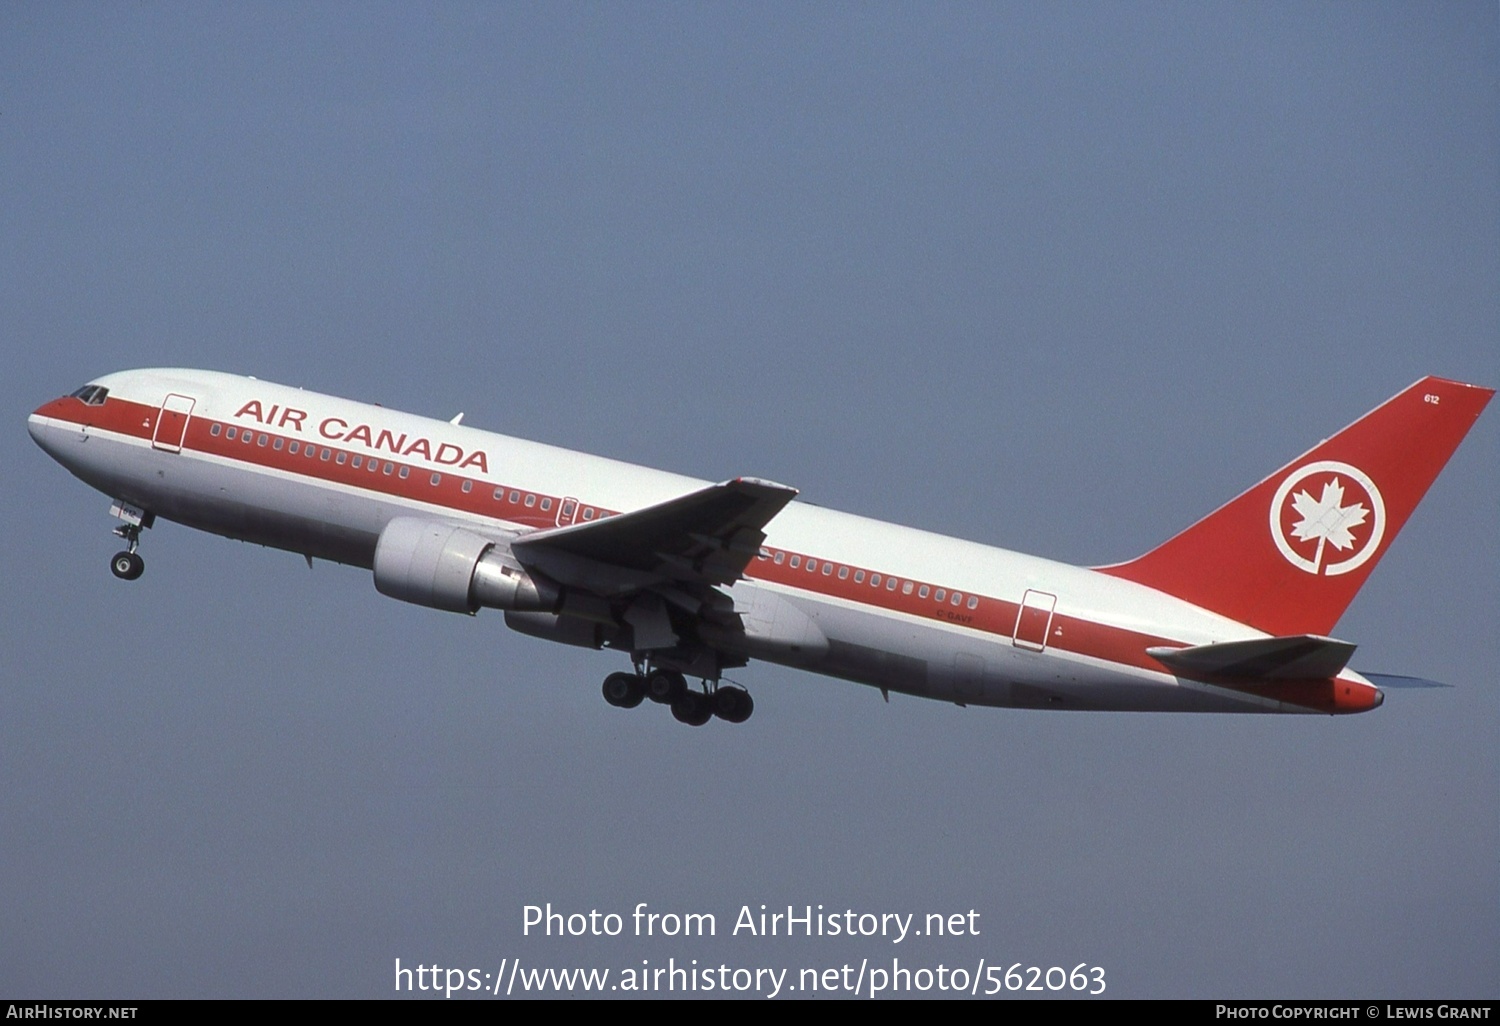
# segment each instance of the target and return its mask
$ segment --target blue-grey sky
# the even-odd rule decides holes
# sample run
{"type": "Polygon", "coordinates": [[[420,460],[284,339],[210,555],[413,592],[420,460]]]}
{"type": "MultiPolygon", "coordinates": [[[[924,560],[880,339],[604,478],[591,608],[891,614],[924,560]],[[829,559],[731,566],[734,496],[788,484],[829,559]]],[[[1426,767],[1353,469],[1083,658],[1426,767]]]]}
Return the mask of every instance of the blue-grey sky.
{"type": "Polygon", "coordinates": [[[115,4],[8,4],[0,14],[0,285],[6,586],[0,612],[0,993],[16,996],[386,996],[396,961],[459,967],[678,964],[821,969],[846,963],[1102,965],[1113,996],[1496,996],[1500,979],[1499,414],[1485,415],[1335,632],[1359,645],[1356,668],[1444,679],[1451,690],[1393,692],[1381,710],[1353,718],[1058,714],[955,708],[757,664],[736,673],[758,700],[750,724],[686,729],[659,708],[609,709],[597,682],[625,660],[512,635],[497,614],[471,620],[384,600],[366,574],[159,524],[143,541],[149,571],[132,586],[109,577],[109,506],[30,444],[25,413],[111,369],[178,364],[247,373],[708,478],[769,476],[818,503],[1073,562],[1111,563],[1149,548],[1425,373],[1500,385],[1500,17],[1494,4],[115,4]],[[904,942],[728,937],[736,911],[761,904],[878,912],[980,912],[980,936],[904,942]],[[720,936],[686,942],[523,938],[522,906],[549,902],[563,910],[714,912],[720,936]]]}

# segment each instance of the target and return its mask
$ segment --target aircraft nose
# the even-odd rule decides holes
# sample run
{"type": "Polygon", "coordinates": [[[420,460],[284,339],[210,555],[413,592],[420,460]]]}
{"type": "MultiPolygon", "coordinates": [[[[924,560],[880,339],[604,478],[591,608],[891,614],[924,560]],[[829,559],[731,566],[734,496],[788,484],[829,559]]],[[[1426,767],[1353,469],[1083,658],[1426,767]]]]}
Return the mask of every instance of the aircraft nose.
{"type": "Polygon", "coordinates": [[[46,451],[50,451],[48,444],[48,436],[50,424],[50,419],[43,415],[40,409],[28,416],[28,432],[37,445],[46,451]]]}
{"type": "Polygon", "coordinates": [[[60,399],[42,405],[28,416],[28,432],[39,447],[55,459],[59,457],[58,453],[64,429],[55,415],[60,399]]]}

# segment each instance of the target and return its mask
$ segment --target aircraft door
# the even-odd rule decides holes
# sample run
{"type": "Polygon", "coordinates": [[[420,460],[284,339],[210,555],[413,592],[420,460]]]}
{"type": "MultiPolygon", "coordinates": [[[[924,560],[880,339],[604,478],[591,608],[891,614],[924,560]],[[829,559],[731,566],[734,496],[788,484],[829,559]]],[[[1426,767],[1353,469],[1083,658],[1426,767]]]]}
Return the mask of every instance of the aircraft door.
{"type": "Polygon", "coordinates": [[[1038,652],[1043,651],[1046,647],[1056,602],[1056,595],[1027,589],[1019,608],[1012,641],[1015,646],[1038,652]]]}
{"type": "Polygon", "coordinates": [[[572,497],[565,497],[560,500],[556,522],[559,527],[572,525],[576,516],[579,508],[578,500],[572,497]]]}
{"type": "Polygon", "coordinates": [[[154,448],[171,452],[180,452],[192,411],[195,405],[195,398],[173,393],[166,396],[159,411],[152,442],[154,448]]]}

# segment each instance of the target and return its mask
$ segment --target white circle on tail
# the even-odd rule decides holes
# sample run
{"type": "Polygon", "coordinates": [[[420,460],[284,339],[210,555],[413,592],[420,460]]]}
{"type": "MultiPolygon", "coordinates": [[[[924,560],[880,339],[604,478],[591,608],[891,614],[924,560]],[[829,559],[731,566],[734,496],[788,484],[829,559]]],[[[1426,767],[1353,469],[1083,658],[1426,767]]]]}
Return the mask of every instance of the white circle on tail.
{"type": "Polygon", "coordinates": [[[1310,574],[1334,576],[1350,572],[1365,564],[1378,551],[1387,520],[1382,494],[1368,475],[1348,464],[1337,461],[1317,461],[1292,471],[1277,489],[1270,508],[1270,531],[1279,551],[1294,566],[1310,574]]]}

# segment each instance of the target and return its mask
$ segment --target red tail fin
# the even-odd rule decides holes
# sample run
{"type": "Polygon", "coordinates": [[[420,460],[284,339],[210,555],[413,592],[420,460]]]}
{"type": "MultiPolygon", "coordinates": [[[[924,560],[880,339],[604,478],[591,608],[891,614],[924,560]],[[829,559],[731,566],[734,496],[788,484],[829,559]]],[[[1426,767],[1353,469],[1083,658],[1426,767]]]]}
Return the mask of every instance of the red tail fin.
{"type": "Polygon", "coordinates": [[[1101,572],[1156,588],[1274,635],[1328,634],[1490,399],[1493,390],[1429,376],[1415,384],[1151,552],[1128,563],[1102,568],[1101,572]]]}

